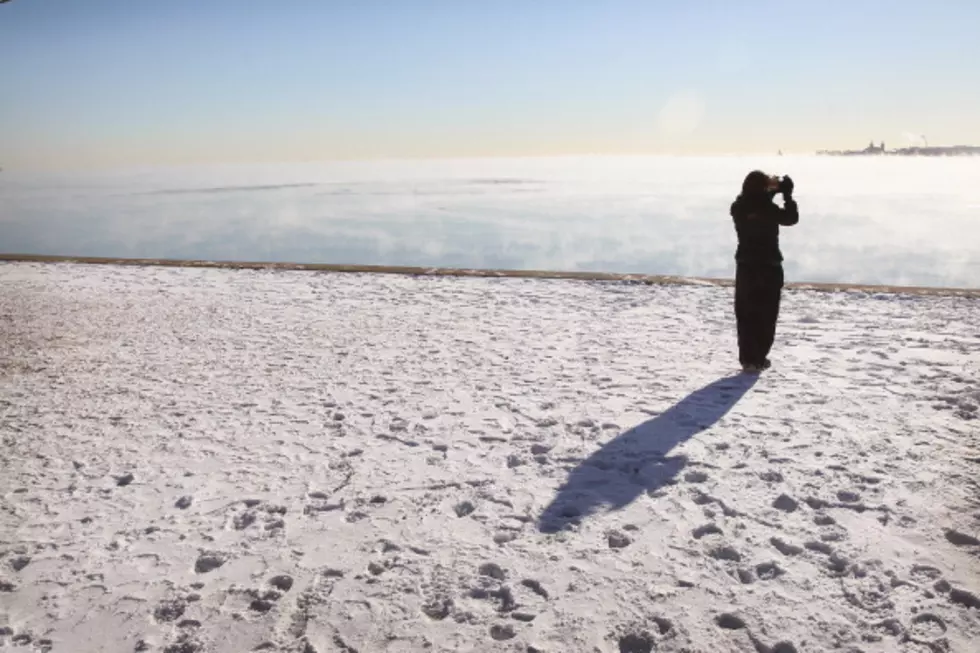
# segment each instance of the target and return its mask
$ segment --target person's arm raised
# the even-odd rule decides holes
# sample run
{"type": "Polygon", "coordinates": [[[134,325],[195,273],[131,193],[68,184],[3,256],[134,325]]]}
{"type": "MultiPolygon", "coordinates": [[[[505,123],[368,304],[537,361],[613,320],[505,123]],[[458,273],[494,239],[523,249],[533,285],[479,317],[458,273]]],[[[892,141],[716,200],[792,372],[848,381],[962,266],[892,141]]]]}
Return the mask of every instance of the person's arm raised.
{"type": "Polygon", "coordinates": [[[796,225],[799,221],[799,215],[797,203],[791,196],[784,196],[784,208],[776,207],[778,223],[783,226],[791,226],[796,225]]]}
{"type": "Polygon", "coordinates": [[[786,226],[793,226],[799,222],[798,206],[792,196],[795,187],[795,183],[790,176],[785,175],[779,183],[779,190],[782,194],[784,199],[784,207],[780,210],[777,206],[776,218],[779,225],[786,226]]]}

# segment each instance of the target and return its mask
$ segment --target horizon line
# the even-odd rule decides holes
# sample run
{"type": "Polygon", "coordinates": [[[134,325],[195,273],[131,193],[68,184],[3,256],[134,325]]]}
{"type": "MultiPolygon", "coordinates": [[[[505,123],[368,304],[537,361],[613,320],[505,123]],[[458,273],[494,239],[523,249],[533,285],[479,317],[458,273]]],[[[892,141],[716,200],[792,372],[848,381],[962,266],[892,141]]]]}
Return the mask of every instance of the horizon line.
{"type": "MultiPolygon", "coordinates": [[[[0,164],[0,173],[47,173],[112,171],[141,169],[216,166],[327,164],[334,163],[376,163],[409,162],[466,161],[540,159],[686,158],[690,159],[735,158],[825,158],[827,154],[839,150],[818,150],[798,151],[778,150],[774,152],[751,151],[741,152],[590,152],[545,154],[535,153],[517,154],[421,155],[357,156],[280,158],[239,160],[229,159],[113,163],[57,165],[28,165],[21,167],[0,164]]],[[[936,146],[929,149],[967,147],[979,147],[958,145],[954,146],[936,146]]],[[[913,147],[904,149],[922,149],[913,147]]]]}
{"type": "MultiPolygon", "coordinates": [[[[101,162],[53,164],[28,163],[21,166],[0,163],[0,171],[38,172],[101,171],[140,168],[153,168],[199,166],[340,163],[390,162],[397,161],[455,161],[524,159],[636,158],[715,158],[762,157],[816,157],[839,153],[858,153],[865,151],[834,148],[784,148],[776,147],[771,150],[679,150],[618,151],[614,150],[549,152],[533,151],[518,153],[493,152],[412,154],[339,154],[335,155],[256,158],[187,158],[163,159],[155,161],[139,160],[123,163],[101,162]]],[[[967,148],[980,148],[980,145],[908,145],[889,150],[893,152],[921,149],[935,150],[967,148]]]]}

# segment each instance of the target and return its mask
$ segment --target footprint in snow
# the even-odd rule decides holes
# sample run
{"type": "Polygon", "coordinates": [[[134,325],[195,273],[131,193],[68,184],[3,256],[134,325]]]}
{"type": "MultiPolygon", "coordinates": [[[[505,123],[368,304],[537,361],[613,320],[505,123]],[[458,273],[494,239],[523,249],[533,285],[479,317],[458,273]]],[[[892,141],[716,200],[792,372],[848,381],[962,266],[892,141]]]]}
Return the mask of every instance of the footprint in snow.
{"type": "Polygon", "coordinates": [[[202,554],[197,560],[195,564],[195,572],[199,574],[203,574],[211,572],[219,568],[224,565],[227,559],[223,554],[211,552],[202,554]]]}
{"type": "Polygon", "coordinates": [[[837,496],[840,501],[844,503],[858,503],[861,499],[860,494],[856,492],[848,490],[841,490],[837,492],[837,496]]]}
{"type": "Polygon", "coordinates": [[[805,543],[804,545],[806,549],[812,551],[826,555],[829,555],[833,553],[833,547],[821,541],[811,540],[805,543]]]}
{"type": "Polygon", "coordinates": [[[288,575],[282,574],[270,578],[268,582],[270,586],[284,593],[288,592],[292,587],[294,583],[294,579],[288,575]]]}
{"type": "Polygon", "coordinates": [[[709,476],[705,473],[701,471],[688,471],[684,476],[684,480],[689,483],[699,484],[700,483],[704,483],[709,480],[709,476]]]}
{"type": "Polygon", "coordinates": [[[162,602],[155,608],[153,616],[156,621],[162,623],[168,623],[173,622],[180,618],[186,610],[187,606],[186,602],[179,599],[170,599],[162,602]]]}
{"type": "Polygon", "coordinates": [[[932,613],[921,613],[914,616],[909,624],[908,633],[909,640],[921,644],[930,644],[938,640],[946,634],[947,630],[947,626],[944,620],[938,616],[932,613]]]}
{"type": "Polygon", "coordinates": [[[951,543],[956,546],[964,547],[971,546],[980,546],[980,539],[971,535],[952,528],[949,528],[944,531],[945,538],[951,543]]]}
{"type": "Polygon", "coordinates": [[[607,533],[607,543],[609,548],[614,549],[620,549],[628,547],[633,541],[631,537],[620,531],[614,530],[607,533]]]}
{"type": "Polygon", "coordinates": [[[755,569],[756,575],[760,580],[772,580],[787,573],[774,562],[768,562],[757,565],[755,569]]]}
{"type": "Polygon", "coordinates": [[[938,581],[942,576],[942,572],[938,569],[934,567],[925,565],[916,565],[911,568],[909,575],[913,581],[921,583],[928,583],[938,581]]]}
{"type": "Polygon", "coordinates": [[[495,624],[490,629],[490,635],[493,640],[502,641],[513,639],[517,634],[513,626],[509,624],[495,624]]]}
{"type": "Polygon", "coordinates": [[[731,546],[725,545],[716,547],[710,550],[709,556],[717,560],[736,562],[740,562],[742,558],[741,554],[731,546]]]}
{"type": "Polygon", "coordinates": [[[725,613],[718,615],[715,619],[716,626],[726,630],[738,630],[746,628],[747,624],[741,617],[732,613],[725,613]]]}
{"type": "Polygon", "coordinates": [[[785,494],[781,494],[773,503],[773,507],[784,512],[790,513],[794,512],[798,509],[799,505],[797,501],[785,494]]]}
{"type": "Polygon", "coordinates": [[[652,617],[650,627],[639,627],[635,626],[623,629],[622,634],[615,636],[617,641],[619,653],[652,653],[657,647],[659,638],[668,635],[673,628],[672,622],[668,619],[660,617],[652,617]]]}
{"type": "Polygon", "coordinates": [[[549,598],[549,592],[544,588],[540,582],[534,579],[523,579],[521,584],[543,599],[548,600],[549,598]]]}
{"type": "Polygon", "coordinates": [[[696,539],[701,539],[710,535],[723,535],[723,530],[713,523],[709,523],[696,528],[692,532],[692,536],[696,539]]]}
{"type": "Polygon", "coordinates": [[[506,572],[501,566],[496,563],[491,562],[482,564],[478,569],[479,575],[502,581],[506,579],[506,572]]]}
{"type": "Polygon", "coordinates": [[[980,610],[980,597],[969,591],[959,588],[951,588],[949,596],[949,600],[954,603],[962,606],[968,608],[976,609],[980,610]]]}
{"type": "Polygon", "coordinates": [[[652,653],[656,642],[650,633],[641,631],[627,634],[619,637],[618,641],[619,653],[652,653]]]}
{"type": "Polygon", "coordinates": [[[786,556],[796,556],[801,554],[805,551],[803,547],[789,543],[777,537],[773,537],[770,541],[773,546],[781,553],[786,556]]]}
{"type": "Polygon", "coordinates": [[[31,563],[32,557],[25,555],[20,555],[13,558],[9,561],[9,565],[13,571],[18,572],[22,571],[25,568],[31,563]]]}

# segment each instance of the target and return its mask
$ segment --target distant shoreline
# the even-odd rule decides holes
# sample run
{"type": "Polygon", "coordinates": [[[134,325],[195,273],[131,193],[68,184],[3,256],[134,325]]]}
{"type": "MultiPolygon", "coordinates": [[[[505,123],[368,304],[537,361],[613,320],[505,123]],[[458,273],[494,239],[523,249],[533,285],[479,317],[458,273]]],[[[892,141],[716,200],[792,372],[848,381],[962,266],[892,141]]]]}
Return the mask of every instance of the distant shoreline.
{"type": "MultiPolygon", "coordinates": [[[[520,278],[644,283],[650,285],[712,285],[720,287],[731,287],[734,280],[719,278],[581,271],[563,271],[429,267],[417,266],[354,265],[349,264],[264,262],[256,261],[220,261],[185,259],[132,258],[42,255],[9,253],[0,255],[0,263],[58,263],[149,267],[153,266],[245,270],[266,270],[401,275],[412,276],[495,278],[520,278]]],[[[829,292],[860,292],[980,298],[980,288],[961,288],[818,282],[789,282],[785,288],[829,292]]]]}
{"type": "Polygon", "coordinates": [[[816,156],[891,156],[908,157],[912,156],[935,157],[965,157],[980,156],[980,146],[918,146],[889,150],[885,150],[883,144],[880,148],[873,145],[863,150],[821,150],[816,152],[816,156]]]}

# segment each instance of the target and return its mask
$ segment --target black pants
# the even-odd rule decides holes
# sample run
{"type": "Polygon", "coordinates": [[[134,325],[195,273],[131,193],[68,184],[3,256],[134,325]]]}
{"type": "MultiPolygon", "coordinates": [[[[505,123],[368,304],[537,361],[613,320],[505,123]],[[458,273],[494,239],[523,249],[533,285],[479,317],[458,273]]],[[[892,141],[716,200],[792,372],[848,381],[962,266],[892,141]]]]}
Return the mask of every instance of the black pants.
{"type": "Polygon", "coordinates": [[[739,353],[739,360],[742,365],[761,365],[768,356],[774,341],[782,288],[784,283],[784,272],[781,264],[738,262],[736,270],[735,293],[735,310],[737,325],[739,353]]]}

